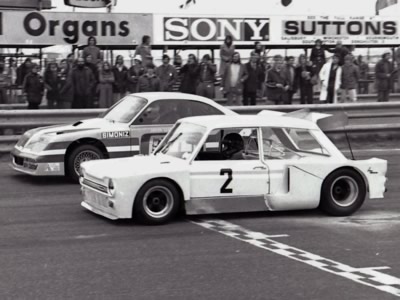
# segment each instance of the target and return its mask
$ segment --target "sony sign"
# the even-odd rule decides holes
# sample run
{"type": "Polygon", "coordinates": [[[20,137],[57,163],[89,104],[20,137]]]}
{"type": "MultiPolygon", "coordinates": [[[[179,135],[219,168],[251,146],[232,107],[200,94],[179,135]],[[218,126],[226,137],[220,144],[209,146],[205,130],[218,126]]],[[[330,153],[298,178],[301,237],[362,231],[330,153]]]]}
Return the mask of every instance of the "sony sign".
{"type": "Polygon", "coordinates": [[[188,41],[201,42],[223,41],[227,35],[231,35],[234,41],[244,42],[265,41],[269,41],[269,18],[223,18],[201,17],[163,17],[164,37],[164,41],[167,42],[188,41]]]}
{"type": "Polygon", "coordinates": [[[111,1],[111,0],[64,0],[64,4],[68,6],[78,7],[87,8],[100,8],[108,6],[106,5],[112,2],[111,1]]]}

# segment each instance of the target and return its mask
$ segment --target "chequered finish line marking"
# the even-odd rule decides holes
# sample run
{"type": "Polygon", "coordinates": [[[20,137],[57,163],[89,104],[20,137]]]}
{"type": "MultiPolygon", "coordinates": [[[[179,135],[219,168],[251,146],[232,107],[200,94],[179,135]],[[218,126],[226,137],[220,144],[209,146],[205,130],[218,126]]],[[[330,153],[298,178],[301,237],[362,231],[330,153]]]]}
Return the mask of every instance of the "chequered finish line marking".
{"type": "Polygon", "coordinates": [[[205,228],[250,244],[257,247],[309,265],[316,268],[374,288],[387,293],[400,297],[400,278],[395,277],[378,271],[384,269],[389,269],[389,267],[355,268],[345,264],[316,255],[311,253],[276,241],[272,239],[288,235],[275,235],[271,236],[260,232],[252,232],[242,227],[223,220],[191,220],[191,222],[205,228]]]}

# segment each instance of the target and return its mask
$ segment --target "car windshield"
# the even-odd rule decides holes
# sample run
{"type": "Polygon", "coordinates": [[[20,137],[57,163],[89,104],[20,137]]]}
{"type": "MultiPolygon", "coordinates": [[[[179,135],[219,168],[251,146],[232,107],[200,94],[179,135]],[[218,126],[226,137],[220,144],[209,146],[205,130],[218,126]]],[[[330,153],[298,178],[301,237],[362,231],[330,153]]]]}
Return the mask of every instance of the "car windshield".
{"type": "Polygon", "coordinates": [[[171,156],[186,160],[190,157],[197,147],[200,141],[206,132],[206,128],[202,126],[194,124],[188,123],[181,123],[174,127],[163,141],[161,145],[156,150],[155,154],[160,153],[171,156]]]}
{"type": "Polygon", "coordinates": [[[136,96],[128,95],[111,107],[103,114],[103,118],[112,122],[127,123],[131,122],[136,115],[144,108],[148,101],[146,99],[136,96]]]}

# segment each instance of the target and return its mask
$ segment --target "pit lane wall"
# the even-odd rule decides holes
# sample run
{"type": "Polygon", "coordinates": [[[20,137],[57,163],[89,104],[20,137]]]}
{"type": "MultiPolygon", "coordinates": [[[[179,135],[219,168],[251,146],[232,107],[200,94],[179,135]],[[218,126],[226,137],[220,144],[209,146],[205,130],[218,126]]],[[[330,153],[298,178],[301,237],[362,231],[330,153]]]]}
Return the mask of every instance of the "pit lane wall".
{"type": "MultiPolygon", "coordinates": [[[[398,122],[400,115],[400,102],[389,102],[387,103],[363,103],[341,104],[333,104],[327,105],[323,104],[303,105],[275,105],[243,106],[229,107],[233,110],[240,114],[250,115],[258,113],[263,110],[272,110],[285,112],[289,112],[304,109],[331,114],[347,114],[350,121],[349,125],[342,127],[331,128],[324,130],[327,134],[340,135],[346,131],[354,137],[361,135],[365,138],[369,138],[379,136],[384,138],[393,137],[400,131],[400,122],[398,122]]],[[[6,110],[0,111],[0,153],[9,153],[19,138],[21,133],[29,129],[34,128],[59,124],[71,124],[77,121],[84,119],[94,118],[100,115],[105,109],[82,109],[78,110],[68,109],[63,110],[6,110]]]]}

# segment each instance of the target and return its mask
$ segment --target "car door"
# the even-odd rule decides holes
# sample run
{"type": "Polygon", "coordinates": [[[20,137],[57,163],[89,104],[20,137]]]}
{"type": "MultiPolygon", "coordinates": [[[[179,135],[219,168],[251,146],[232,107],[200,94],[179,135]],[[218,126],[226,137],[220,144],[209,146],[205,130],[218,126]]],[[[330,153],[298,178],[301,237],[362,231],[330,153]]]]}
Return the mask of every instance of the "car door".
{"type": "Polygon", "coordinates": [[[130,127],[130,129],[132,140],[132,149],[135,154],[151,154],[175,122],[179,119],[191,116],[223,114],[219,110],[207,104],[198,101],[169,99],[167,100],[158,100],[150,103],[138,117],[134,121],[130,127]]]}
{"type": "MultiPolygon", "coordinates": [[[[256,139],[253,145],[252,153],[248,152],[248,143],[250,136],[242,136],[246,145],[241,156],[237,156],[227,159],[220,155],[221,149],[221,141],[229,132],[224,131],[222,134],[217,131],[212,132],[209,136],[197,158],[191,162],[190,169],[190,203],[186,203],[186,210],[187,214],[209,213],[238,212],[268,210],[264,200],[265,195],[268,191],[269,179],[267,166],[260,160],[258,145],[258,129],[245,129],[252,134],[252,139],[256,139]]],[[[236,129],[230,132],[242,132],[242,128],[236,129]]]]}

